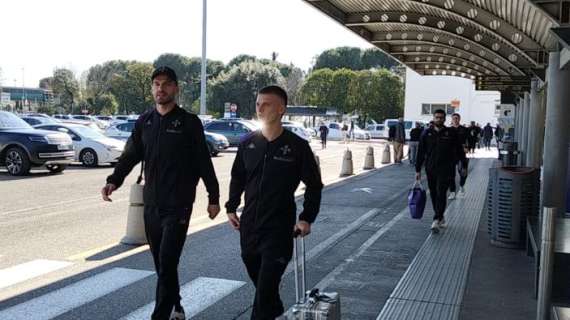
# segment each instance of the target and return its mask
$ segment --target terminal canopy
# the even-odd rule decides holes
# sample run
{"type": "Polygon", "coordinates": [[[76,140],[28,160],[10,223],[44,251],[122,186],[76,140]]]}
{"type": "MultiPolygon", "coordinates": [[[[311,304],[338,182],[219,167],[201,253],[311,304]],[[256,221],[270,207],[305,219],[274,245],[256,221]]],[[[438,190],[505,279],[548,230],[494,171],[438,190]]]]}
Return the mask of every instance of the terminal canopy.
{"type": "Polygon", "coordinates": [[[549,29],[559,27],[562,22],[568,23],[570,12],[570,2],[565,0],[364,0],[304,0],[415,71],[422,75],[444,75],[470,78],[476,81],[477,89],[518,93],[530,90],[530,77],[537,76],[544,79],[545,68],[548,61],[548,52],[558,49],[558,38],[549,29]]]}

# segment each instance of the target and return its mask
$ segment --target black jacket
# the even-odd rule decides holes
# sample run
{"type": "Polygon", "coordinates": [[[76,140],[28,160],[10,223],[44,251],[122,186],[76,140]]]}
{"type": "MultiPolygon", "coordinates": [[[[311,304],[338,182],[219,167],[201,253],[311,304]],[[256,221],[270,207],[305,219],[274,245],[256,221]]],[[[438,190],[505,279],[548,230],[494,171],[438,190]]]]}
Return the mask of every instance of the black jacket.
{"type": "Polygon", "coordinates": [[[423,131],[423,128],[413,128],[410,132],[410,141],[415,142],[419,142],[421,135],[423,131]]]}
{"type": "Polygon", "coordinates": [[[458,140],[462,146],[467,147],[468,145],[468,143],[469,129],[462,125],[457,126],[459,127],[449,127],[457,131],[458,140]]]}
{"type": "Polygon", "coordinates": [[[266,231],[275,232],[292,232],[296,219],[296,206],[294,198],[294,194],[301,180],[306,185],[304,207],[299,219],[310,223],[314,222],[320,209],[321,191],[323,187],[318,166],[312,151],[308,143],[293,133],[285,130],[282,135],[272,142],[268,142],[259,131],[253,133],[248,136],[240,143],[237,154],[232,166],[229,199],[226,205],[227,212],[235,213],[240,203],[242,193],[245,191],[245,204],[241,217],[240,228],[241,232],[247,231],[260,232],[266,231]]]}
{"type": "Polygon", "coordinates": [[[416,172],[420,172],[425,162],[426,173],[441,176],[450,176],[454,173],[454,168],[457,162],[465,159],[465,155],[463,147],[458,138],[457,130],[447,127],[443,127],[437,132],[432,126],[423,132],[420,140],[416,164],[416,172]]]}
{"type": "Polygon", "coordinates": [[[406,137],[405,133],[405,129],[403,124],[398,122],[398,123],[389,127],[389,140],[391,141],[395,141],[397,136],[397,134],[396,130],[399,130],[400,132],[401,137],[403,137],[404,139],[396,142],[401,142],[401,143],[405,142],[405,138],[406,137]]]}
{"type": "Polygon", "coordinates": [[[195,199],[197,182],[202,178],[209,194],[209,204],[219,204],[219,187],[206,142],[202,123],[198,117],[177,106],[170,112],[162,117],[155,109],[143,113],[136,122],[132,133],[113,173],[107,179],[107,183],[113,183],[118,187],[122,185],[125,178],[137,163],[144,160],[144,205],[179,208],[192,206],[195,199]]]}

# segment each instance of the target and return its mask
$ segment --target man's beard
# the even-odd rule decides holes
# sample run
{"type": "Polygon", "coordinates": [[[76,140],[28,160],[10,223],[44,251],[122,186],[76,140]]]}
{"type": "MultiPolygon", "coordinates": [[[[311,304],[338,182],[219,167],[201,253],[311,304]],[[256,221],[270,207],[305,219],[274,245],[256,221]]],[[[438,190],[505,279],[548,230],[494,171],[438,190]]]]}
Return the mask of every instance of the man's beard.
{"type": "Polygon", "coordinates": [[[163,98],[163,101],[160,101],[161,98],[155,98],[155,102],[158,104],[163,105],[169,104],[175,100],[175,97],[173,96],[168,96],[163,98]]]}

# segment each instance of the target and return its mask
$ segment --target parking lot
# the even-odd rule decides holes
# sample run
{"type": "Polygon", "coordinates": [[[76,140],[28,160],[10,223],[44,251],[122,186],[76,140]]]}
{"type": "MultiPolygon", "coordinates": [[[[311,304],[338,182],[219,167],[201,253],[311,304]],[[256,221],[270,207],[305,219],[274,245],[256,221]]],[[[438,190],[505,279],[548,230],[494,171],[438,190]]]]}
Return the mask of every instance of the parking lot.
{"type": "MultiPolygon", "coordinates": [[[[117,245],[125,233],[128,204],[129,187],[136,179],[136,173],[139,169],[135,168],[121,189],[114,193],[112,204],[101,201],[100,190],[107,176],[112,172],[112,167],[85,168],[79,164],[73,164],[62,174],[50,175],[47,170],[33,170],[29,176],[21,177],[10,176],[4,168],[0,169],[0,192],[3,196],[0,202],[0,269],[35,259],[73,260],[79,261],[90,255],[97,254],[117,245]]],[[[381,141],[353,142],[348,145],[338,142],[329,142],[329,147],[322,151],[319,142],[313,141],[312,146],[314,151],[320,158],[323,180],[325,184],[338,180],[344,151],[348,148],[353,152],[355,174],[361,172],[365,157],[366,147],[373,146],[375,150],[376,166],[380,166],[381,153],[384,145],[381,141]]],[[[207,195],[202,183],[199,184],[193,213],[190,233],[212,225],[226,222],[224,209],[216,220],[210,221],[206,215],[207,195]]],[[[212,158],[220,185],[222,208],[227,198],[231,166],[235,156],[236,148],[232,148],[216,157],[212,158]]]]}

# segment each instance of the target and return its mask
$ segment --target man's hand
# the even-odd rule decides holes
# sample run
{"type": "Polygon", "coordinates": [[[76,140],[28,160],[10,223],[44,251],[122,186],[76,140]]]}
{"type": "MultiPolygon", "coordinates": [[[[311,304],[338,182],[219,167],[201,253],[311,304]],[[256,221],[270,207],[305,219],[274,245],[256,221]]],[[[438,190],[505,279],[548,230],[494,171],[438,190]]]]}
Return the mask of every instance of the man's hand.
{"type": "Polygon", "coordinates": [[[416,181],[421,181],[421,172],[416,172],[416,176],[415,177],[416,181]]]}
{"type": "Polygon", "coordinates": [[[311,226],[308,222],[300,220],[295,226],[294,228],[294,232],[295,236],[299,235],[302,237],[304,237],[311,233],[311,226]]]}
{"type": "Polygon", "coordinates": [[[105,201],[112,202],[112,199],[108,197],[118,188],[113,184],[109,183],[108,183],[101,189],[102,199],[105,201]]]}
{"type": "Polygon", "coordinates": [[[207,212],[209,213],[209,217],[211,220],[215,219],[218,214],[219,214],[220,210],[220,206],[218,205],[208,205],[207,212]]]}
{"type": "Polygon", "coordinates": [[[230,224],[235,230],[239,230],[240,228],[240,220],[236,213],[227,213],[228,219],[230,224]]]}

